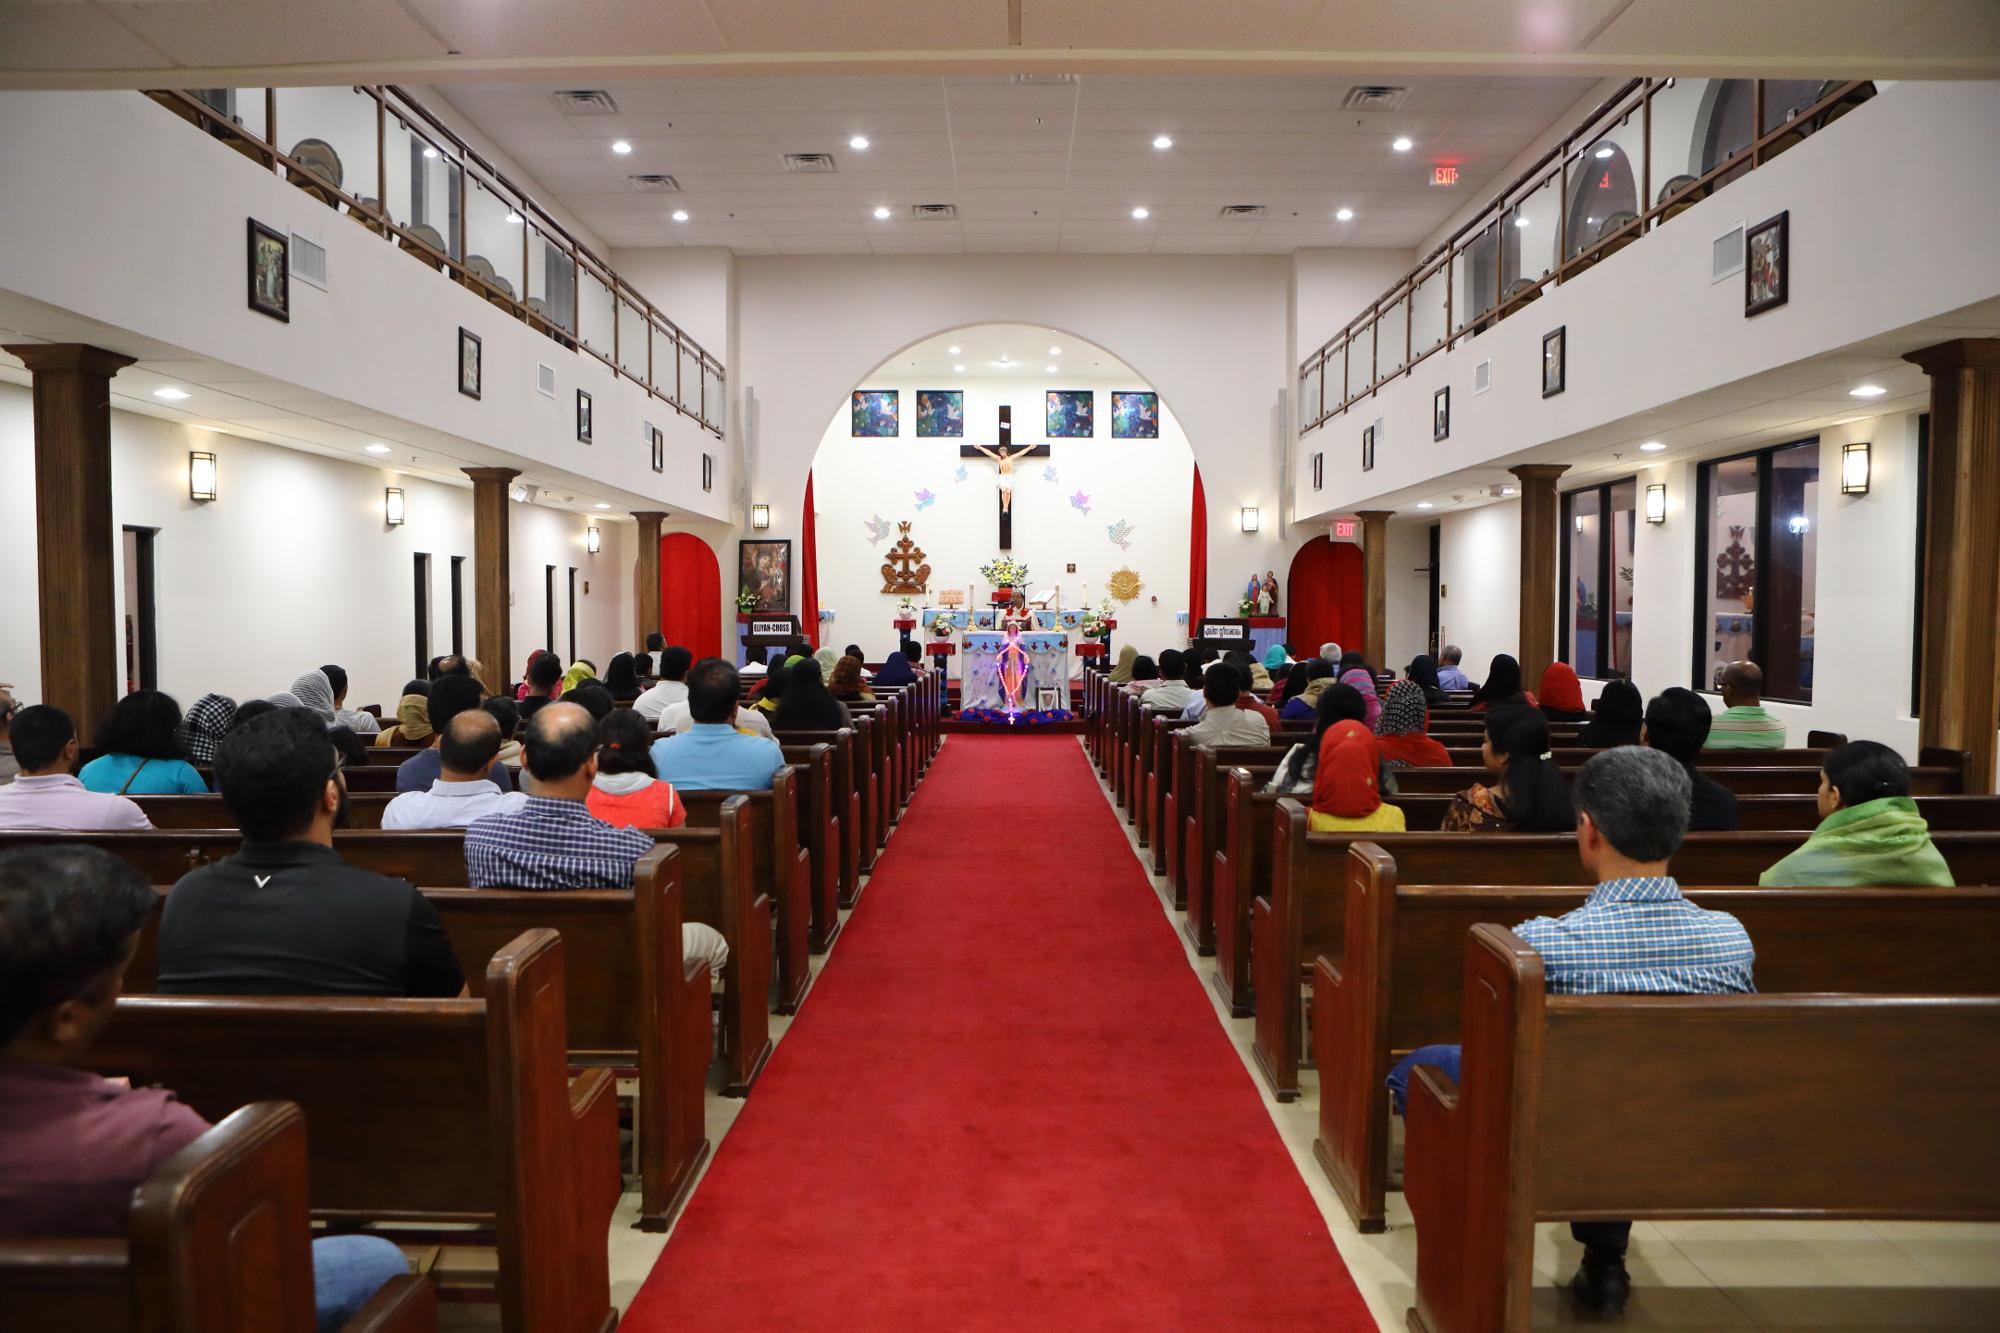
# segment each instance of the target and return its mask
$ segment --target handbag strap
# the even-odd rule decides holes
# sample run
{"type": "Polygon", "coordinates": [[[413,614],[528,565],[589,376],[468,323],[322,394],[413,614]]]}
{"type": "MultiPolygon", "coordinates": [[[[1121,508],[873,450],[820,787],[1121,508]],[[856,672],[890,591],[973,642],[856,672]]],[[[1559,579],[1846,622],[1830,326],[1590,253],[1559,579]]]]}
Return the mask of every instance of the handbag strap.
{"type": "Polygon", "coordinates": [[[139,773],[151,762],[149,758],[142,760],[140,764],[132,771],[119,791],[119,795],[126,795],[139,773]]]}

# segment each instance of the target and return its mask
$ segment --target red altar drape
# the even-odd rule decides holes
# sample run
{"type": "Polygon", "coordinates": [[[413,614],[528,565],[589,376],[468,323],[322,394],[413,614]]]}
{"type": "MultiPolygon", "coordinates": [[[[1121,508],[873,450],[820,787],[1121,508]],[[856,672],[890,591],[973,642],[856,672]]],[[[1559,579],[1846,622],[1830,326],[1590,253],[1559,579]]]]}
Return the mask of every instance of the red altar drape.
{"type": "Polygon", "coordinates": [[[1206,587],[1208,575],[1207,554],[1207,523],[1205,494],[1198,464],[1193,471],[1190,540],[1190,583],[1188,603],[1188,634],[1191,638],[1196,634],[1199,621],[1206,615],[1206,587]]]}
{"type": "Polygon", "coordinates": [[[819,608],[813,478],[809,470],[804,497],[800,546],[800,584],[799,616],[803,634],[816,650],[820,646],[819,608]]]}

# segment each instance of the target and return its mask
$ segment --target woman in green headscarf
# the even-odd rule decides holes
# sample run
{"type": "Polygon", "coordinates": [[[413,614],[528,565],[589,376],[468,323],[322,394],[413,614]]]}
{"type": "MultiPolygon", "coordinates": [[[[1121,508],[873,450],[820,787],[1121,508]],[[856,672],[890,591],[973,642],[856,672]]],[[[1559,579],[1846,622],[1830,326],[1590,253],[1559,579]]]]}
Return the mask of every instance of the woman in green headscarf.
{"type": "Polygon", "coordinates": [[[841,656],[839,652],[829,646],[820,648],[813,655],[813,659],[819,664],[822,682],[831,680],[841,656]]]}
{"type": "Polygon", "coordinates": [[[790,669],[796,664],[807,659],[803,655],[795,654],[785,658],[781,666],[771,669],[764,685],[753,706],[768,715],[775,714],[786,690],[790,676],[790,669]]]}
{"type": "Polygon", "coordinates": [[[1110,683],[1120,685],[1130,684],[1133,679],[1133,668],[1139,655],[1135,645],[1128,643],[1121,648],[1115,665],[1108,678],[1110,683]]]}
{"type": "Polygon", "coordinates": [[[1761,874],[1759,885],[1798,886],[1951,886],[1955,883],[1948,866],[1929,837],[1928,826],[1909,794],[1908,768],[1895,750],[1874,741],[1855,741],[1831,751],[1823,765],[1817,793],[1821,823],[1803,845],[1761,874]]]}

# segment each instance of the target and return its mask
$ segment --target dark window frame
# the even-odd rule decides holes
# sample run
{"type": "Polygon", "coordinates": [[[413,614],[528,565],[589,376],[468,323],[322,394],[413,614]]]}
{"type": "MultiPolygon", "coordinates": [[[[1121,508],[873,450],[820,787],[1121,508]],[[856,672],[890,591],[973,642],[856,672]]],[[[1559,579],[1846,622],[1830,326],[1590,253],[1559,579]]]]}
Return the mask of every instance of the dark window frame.
{"type": "Polygon", "coordinates": [[[1927,542],[1930,498],[1931,417],[1929,411],[1918,414],[1916,431],[1915,582],[1912,634],[1910,711],[1913,718],[1921,718],[1924,644],[1925,640],[1927,542]]]}
{"type": "Polygon", "coordinates": [[[430,655],[430,595],[431,555],[427,552],[413,553],[414,586],[413,590],[415,667],[414,678],[428,680],[430,655]]]}
{"type": "Polygon", "coordinates": [[[545,597],[545,647],[552,652],[556,641],[556,577],[557,565],[545,565],[544,593],[545,597]]]}
{"type": "MultiPolygon", "coordinates": [[[[1757,481],[1754,594],[1754,605],[1769,605],[1765,582],[1771,568],[1772,460],[1777,453],[1807,445],[1819,446],[1822,438],[1816,433],[1752,449],[1700,460],[1696,464],[1695,587],[1691,676],[1696,692],[1714,694],[1717,688],[1707,674],[1708,644],[1713,633],[1714,615],[1711,606],[1714,573],[1709,558],[1711,479],[1715,467],[1745,459],[1755,459],[1757,481]]],[[[1768,659],[1770,618],[1752,612],[1750,660],[1762,666],[1768,659]]],[[[1811,708],[1814,700],[1772,692],[1767,678],[1764,700],[1811,708]]]]}
{"type": "Polygon", "coordinates": [[[464,655],[463,632],[464,591],[463,586],[463,569],[466,557],[453,554],[450,558],[451,635],[452,653],[459,655],[464,655]]]}
{"type": "Polygon", "coordinates": [[[134,576],[138,591],[138,606],[126,608],[133,620],[137,660],[136,684],[138,689],[158,690],[157,627],[158,623],[156,543],[160,529],[156,526],[122,525],[122,532],[133,533],[136,565],[134,576]]]}
{"type": "Polygon", "coordinates": [[[577,660],[577,577],[578,571],[576,567],[568,567],[568,660],[573,663],[577,660]]]}
{"type": "MultiPolygon", "coordinates": [[[[1633,529],[1635,541],[1644,491],[1637,473],[1561,493],[1559,556],[1558,660],[1568,663],[1581,679],[1608,681],[1610,647],[1615,634],[1615,598],[1611,596],[1617,573],[1616,526],[1610,493],[1619,486],[1630,485],[1634,488],[1633,529]],[[1576,496],[1593,495],[1597,498],[1600,521],[1598,564],[1599,568],[1600,628],[1597,640],[1597,659],[1589,672],[1571,659],[1570,602],[1573,588],[1572,553],[1576,496]]],[[[1634,601],[1634,626],[1636,632],[1636,597],[1634,601]]]]}

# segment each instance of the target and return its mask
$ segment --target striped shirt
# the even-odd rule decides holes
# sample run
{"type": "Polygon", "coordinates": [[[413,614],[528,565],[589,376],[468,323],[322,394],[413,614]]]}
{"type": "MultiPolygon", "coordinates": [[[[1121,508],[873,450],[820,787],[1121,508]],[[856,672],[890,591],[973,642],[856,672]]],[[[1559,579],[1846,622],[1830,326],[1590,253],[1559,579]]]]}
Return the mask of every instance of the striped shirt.
{"type": "Polygon", "coordinates": [[[1684,898],[1672,877],[1645,877],[1600,882],[1579,909],[1556,918],[1540,917],[1516,925],[1513,932],[1543,957],[1546,989],[1550,994],[1610,994],[1747,993],[1755,990],[1752,972],[1755,951],[1741,923],[1729,914],[1699,908],[1684,898]]]}
{"type": "Polygon", "coordinates": [[[1786,747],[1787,725],[1758,704],[1726,708],[1713,720],[1709,736],[1704,745],[1704,749],[1780,749],[1786,747]]]}
{"type": "Polygon", "coordinates": [[[655,845],[652,837],[638,830],[615,828],[592,815],[583,802],[532,796],[516,811],[482,817],[466,827],[465,852],[470,886],[548,891],[631,886],[635,862],[655,845]]]}

